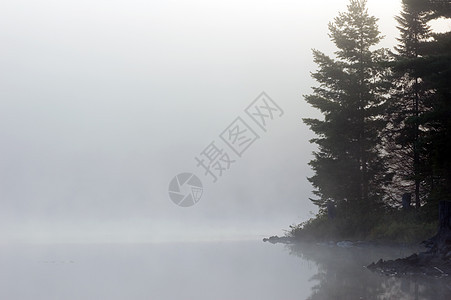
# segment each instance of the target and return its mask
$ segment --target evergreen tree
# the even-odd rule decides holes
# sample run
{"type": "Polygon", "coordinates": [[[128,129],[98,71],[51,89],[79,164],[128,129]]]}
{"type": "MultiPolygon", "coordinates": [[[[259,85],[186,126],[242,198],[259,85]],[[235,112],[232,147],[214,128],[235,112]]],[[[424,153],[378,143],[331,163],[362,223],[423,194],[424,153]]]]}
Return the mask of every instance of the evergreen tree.
{"type": "Polygon", "coordinates": [[[409,6],[418,11],[426,12],[430,15],[431,19],[433,19],[442,17],[447,18],[451,18],[451,0],[407,0],[409,6]]]}
{"type": "MultiPolygon", "coordinates": [[[[451,31],[444,33],[433,33],[431,41],[424,42],[424,46],[422,62],[422,67],[419,72],[428,88],[432,91],[428,105],[430,109],[422,116],[422,124],[428,128],[428,141],[431,146],[431,161],[433,176],[433,190],[429,201],[432,205],[432,209],[436,210],[436,202],[440,200],[451,200],[451,31]]],[[[430,14],[430,18],[451,18],[451,1],[429,1],[431,5],[423,7],[423,11],[430,14]]]]}
{"type": "Polygon", "coordinates": [[[422,194],[420,197],[420,186],[428,183],[427,178],[430,169],[427,163],[427,146],[424,142],[425,129],[420,127],[420,116],[427,110],[425,103],[428,97],[428,93],[425,89],[422,78],[418,77],[417,70],[420,66],[417,59],[421,57],[423,43],[429,39],[431,33],[427,21],[428,14],[422,11],[408,1],[404,0],[402,13],[395,19],[399,23],[397,27],[400,32],[399,45],[395,48],[398,52],[394,69],[394,76],[395,88],[392,95],[387,116],[389,122],[386,132],[386,148],[390,162],[389,167],[394,174],[394,180],[392,186],[397,195],[415,190],[415,204],[418,209],[421,203],[420,199],[427,196],[426,188],[421,190],[422,194]]]}
{"type": "Polygon", "coordinates": [[[400,45],[396,48],[399,54],[396,59],[397,89],[392,95],[389,118],[391,125],[387,131],[393,139],[396,151],[391,151],[391,161],[403,162],[408,161],[408,167],[403,170],[399,163],[393,163],[392,166],[405,182],[414,181],[417,208],[419,204],[421,195],[427,205],[426,211],[431,212],[430,217],[435,218],[437,201],[451,198],[451,193],[451,45],[451,32],[439,34],[430,31],[427,22],[440,17],[451,18],[451,1],[433,0],[403,0],[403,11],[397,19],[401,33],[400,45]]]}
{"type": "Polygon", "coordinates": [[[382,187],[387,182],[384,159],[381,154],[381,130],[386,126],[383,116],[389,85],[386,81],[388,70],[384,63],[389,59],[384,49],[375,50],[371,49],[382,40],[374,17],[369,15],[364,0],[351,0],[347,11],[338,15],[329,25],[330,37],[338,49],[335,53],[336,58],[332,58],[317,50],[313,50],[314,60],[319,69],[311,75],[320,85],[313,88],[313,94],[305,96],[305,100],[314,107],[320,110],[324,116],[323,120],[307,118],[303,120],[318,137],[310,141],[319,145],[310,164],[315,173],[309,180],[315,188],[314,194],[319,198],[311,200],[322,208],[331,200],[338,208],[353,214],[371,212],[382,199],[383,195],[382,187]]]}

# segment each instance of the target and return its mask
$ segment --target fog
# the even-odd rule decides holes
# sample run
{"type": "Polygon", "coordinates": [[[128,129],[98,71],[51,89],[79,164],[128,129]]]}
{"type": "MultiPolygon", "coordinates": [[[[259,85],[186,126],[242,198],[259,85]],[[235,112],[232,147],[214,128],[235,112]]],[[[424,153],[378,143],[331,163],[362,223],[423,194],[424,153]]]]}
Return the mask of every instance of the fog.
{"type": "Polygon", "coordinates": [[[33,245],[29,247],[7,247],[1,249],[0,262],[4,271],[0,275],[0,298],[5,299],[157,299],[222,299],[360,299],[449,299],[450,295],[447,278],[382,276],[363,268],[369,261],[381,258],[387,259],[409,254],[413,249],[384,247],[362,248],[355,247],[349,248],[318,246],[311,244],[292,245],[288,247],[255,241],[232,242],[165,243],[132,245],[127,243],[105,245],[93,244],[33,245]]]}
{"type": "MultiPolygon", "coordinates": [[[[345,10],[348,1],[189,1],[6,1],[2,2],[0,13],[0,33],[2,44],[0,51],[0,243],[46,242],[141,242],[244,239],[282,233],[289,225],[309,219],[317,210],[309,201],[312,188],[306,179],[311,173],[307,164],[315,147],[307,142],[312,136],[300,118],[320,116],[301,99],[315,83],[309,76],[315,69],[311,53],[312,47],[332,55],[333,49],[327,34],[327,24],[341,11],[345,10]],[[238,117],[246,117],[245,109],[264,91],[283,111],[283,115],[272,119],[265,132],[245,118],[260,136],[214,183],[194,159],[213,141],[220,141],[220,134],[238,117]],[[184,172],[195,173],[202,182],[204,190],[200,201],[191,207],[180,207],[169,200],[168,187],[172,177],[184,172]]],[[[380,29],[386,37],[380,46],[393,47],[397,33],[393,18],[399,11],[399,1],[369,1],[369,12],[379,18],[380,29]]]]}

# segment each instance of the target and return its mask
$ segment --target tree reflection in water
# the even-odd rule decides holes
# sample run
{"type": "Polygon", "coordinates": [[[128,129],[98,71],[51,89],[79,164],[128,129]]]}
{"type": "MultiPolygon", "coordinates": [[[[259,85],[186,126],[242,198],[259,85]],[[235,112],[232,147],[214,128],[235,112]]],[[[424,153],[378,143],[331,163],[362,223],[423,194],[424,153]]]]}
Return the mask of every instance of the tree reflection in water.
{"type": "Polygon", "coordinates": [[[299,256],[304,260],[311,261],[317,264],[319,272],[310,279],[318,283],[313,286],[309,300],[340,299],[451,299],[451,278],[435,278],[418,275],[405,275],[401,277],[391,276],[391,277],[370,271],[365,266],[381,258],[385,260],[408,256],[419,249],[400,247],[383,247],[379,246],[351,247],[345,248],[327,245],[319,245],[308,243],[287,245],[291,255],[299,256]]]}

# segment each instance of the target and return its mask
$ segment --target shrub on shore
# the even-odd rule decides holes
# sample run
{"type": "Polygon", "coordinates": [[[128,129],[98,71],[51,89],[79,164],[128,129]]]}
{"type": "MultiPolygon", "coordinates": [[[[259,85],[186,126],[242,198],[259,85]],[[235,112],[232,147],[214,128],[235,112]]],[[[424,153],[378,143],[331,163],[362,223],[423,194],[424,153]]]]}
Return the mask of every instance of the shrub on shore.
{"type": "Polygon", "coordinates": [[[316,217],[302,223],[295,225],[291,225],[287,235],[299,241],[318,241],[322,242],[327,241],[350,240],[375,241],[379,242],[416,244],[431,237],[436,233],[437,227],[437,222],[432,222],[422,219],[415,210],[407,212],[397,210],[393,210],[379,215],[375,215],[364,220],[357,218],[338,217],[334,219],[329,219],[327,215],[323,213],[318,214],[316,217]]]}

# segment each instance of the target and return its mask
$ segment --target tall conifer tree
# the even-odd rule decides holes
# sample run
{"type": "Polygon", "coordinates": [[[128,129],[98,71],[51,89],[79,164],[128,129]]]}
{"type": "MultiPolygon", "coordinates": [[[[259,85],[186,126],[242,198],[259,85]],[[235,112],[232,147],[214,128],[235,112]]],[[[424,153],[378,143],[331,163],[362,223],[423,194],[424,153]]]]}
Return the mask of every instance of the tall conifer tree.
{"type": "Polygon", "coordinates": [[[351,0],[345,13],[341,13],[329,25],[330,37],[337,48],[335,54],[336,58],[332,58],[317,50],[313,50],[314,60],[319,69],[311,75],[320,85],[313,88],[313,94],[305,96],[305,100],[314,107],[320,110],[324,117],[322,120],[308,118],[303,120],[318,137],[310,141],[319,145],[310,164],[315,173],[309,179],[315,189],[314,194],[319,198],[311,200],[322,208],[330,201],[348,213],[370,212],[382,198],[382,188],[386,179],[385,166],[380,150],[381,140],[380,132],[386,126],[382,116],[384,112],[389,85],[386,80],[388,71],[383,63],[388,59],[385,49],[372,50],[382,40],[374,17],[369,15],[364,0],[351,0]]]}
{"type": "Polygon", "coordinates": [[[414,192],[416,208],[420,208],[421,198],[427,197],[428,191],[420,191],[420,187],[428,184],[427,177],[431,174],[427,156],[427,145],[424,138],[426,133],[425,128],[421,126],[421,117],[428,109],[426,103],[430,94],[418,72],[422,64],[419,60],[422,56],[424,44],[431,36],[431,32],[427,22],[427,14],[407,0],[403,0],[401,14],[395,18],[398,23],[397,27],[400,32],[399,43],[395,49],[397,53],[394,68],[394,81],[396,87],[393,92],[387,116],[389,123],[386,136],[386,144],[390,159],[390,168],[395,174],[393,187],[395,193],[414,192]]]}
{"type": "MultiPolygon", "coordinates": [[[[421,78],[420,84],[415,85],[420,93],[418,115],[413,118],[406,118],[416,122],[418,136],[416,149],[419,156],[417,179],[425,180],[428,188],[427,201],[431,212],[435,212],[437,200],[449,200],[451,196],[451,86],[451,31],[442,33],[427,32],[426,36],[420,35],[416,43],[418,56],[413,56],[408,51],[400,51],[400,54],[410,54],[407,60],[398,60],[398,66],[403,64],[410,69],[411,78],[421,78]],[[422,158],[427,164],[422,164],[422,158]]],[[[416,23],[422,25],[423,29],[413,26],[406,27],[405,30],[422,33],[426,27],[424,23],[436,18],[451,18],[451,1],[421,0],[404,0],[404,4],[410,11],[421,17],[416,23]]]]}

